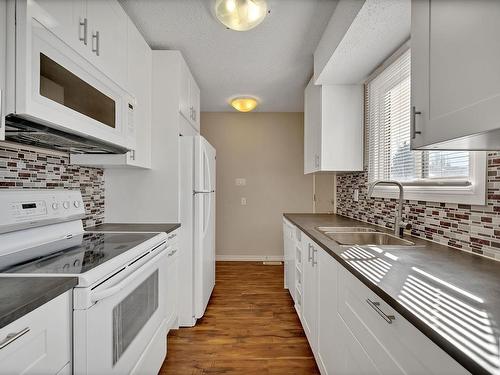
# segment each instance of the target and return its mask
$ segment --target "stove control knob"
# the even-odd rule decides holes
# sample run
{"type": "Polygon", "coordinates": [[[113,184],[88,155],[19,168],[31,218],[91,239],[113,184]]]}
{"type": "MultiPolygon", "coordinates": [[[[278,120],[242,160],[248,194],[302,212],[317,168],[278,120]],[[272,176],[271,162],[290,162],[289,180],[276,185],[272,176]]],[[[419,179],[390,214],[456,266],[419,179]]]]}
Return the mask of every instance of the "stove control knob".
{"type": "Polygon", "coordinates": [[[80,202],[75,200],[73,203],[73,204],[75,208],[79,208],[80,206],[80,202]]]}
{"type": "Polygon", "coordinates": [[[65,201],[64,203],[63,201],[63,206],[65,209],[69,209],[70,203],[69,201],[65,201]]]}
{"type": "Polygon", "coordinates": [[[59,207],[59,203],[55,202],[53,203],[52,204],[52,209],[57,210],[58,210],[59,207]]]}

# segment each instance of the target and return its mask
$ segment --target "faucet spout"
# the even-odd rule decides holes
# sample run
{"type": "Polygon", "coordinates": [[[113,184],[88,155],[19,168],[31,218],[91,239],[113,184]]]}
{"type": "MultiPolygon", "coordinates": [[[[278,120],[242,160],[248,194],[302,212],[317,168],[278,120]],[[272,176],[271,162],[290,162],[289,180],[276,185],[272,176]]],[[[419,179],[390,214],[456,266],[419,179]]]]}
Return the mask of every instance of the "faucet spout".
{"type": "Polygon", "coordinates": [[[397,186],[399,190],[399,201],[395,218],[394,227],[394,231],[396,236],[402,237],[404,229],[410,227],[402,221],[403,194],[404,196],[403,186],[400,182],[393,180],[377,180],[369,184],[368,191],[368,198],[372,198],[373,192],[376,185],[397,186]]]}

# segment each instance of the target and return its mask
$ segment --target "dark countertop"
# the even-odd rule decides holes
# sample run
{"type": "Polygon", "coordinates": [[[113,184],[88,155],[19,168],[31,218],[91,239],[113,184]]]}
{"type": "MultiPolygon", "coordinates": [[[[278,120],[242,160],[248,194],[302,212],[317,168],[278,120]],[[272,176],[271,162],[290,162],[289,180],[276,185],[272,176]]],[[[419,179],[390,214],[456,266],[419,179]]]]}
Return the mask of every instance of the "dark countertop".
{"type": "Polygon", "coordinates": [[[0,329],[30,312],[51,300],[76,286],[78,282],[78,278],[74,277],[0,277],[0,329]]]}
{"type": "Polygon", "coordinates": [[[404,236],[418,246],[354,246],[341,246],[317,230],[317,226],[355,226],[372,227],[383,232],[394,233],[386,229],[356,220],[332,214],[283,214],[287,219],[294,224],[362,282],[470,372],[474,374],[500,374],[500,262],[411,236],[404,236]],[[382,272],[372,266],[374,260],[383,261],[388,267],[382,272]]]}
{"type": "Polygon", "coordinates": [[[100,225],[92,227],[86,228],[86,231],[105,232],[162,232],[169,233],[182,226],[178,223],[124,223],[105,223],[100,225]]]}

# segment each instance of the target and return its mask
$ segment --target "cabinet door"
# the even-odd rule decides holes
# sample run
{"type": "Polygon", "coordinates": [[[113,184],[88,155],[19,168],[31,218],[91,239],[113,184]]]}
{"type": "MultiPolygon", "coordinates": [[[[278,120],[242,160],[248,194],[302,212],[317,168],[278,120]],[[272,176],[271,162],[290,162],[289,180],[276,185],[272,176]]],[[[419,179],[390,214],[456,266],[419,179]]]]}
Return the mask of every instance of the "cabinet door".
{"type": "Polygon", "coordinates": [[[412,0],[412,25],[411,30],[412,64],[412,108],[421,114],[413,115],[415,131],[420,131],[412,141],[412,147],[416,148],[473,134],[500,128],[500,81],[498,37],[500,33],[500,2],[487,0],[463,1],[443,0],[439,1],[421,0],[412,0]]]}
{"type": "Polygon", "coordinates": [[[340,317],[339,319],[338,330],[336,334],[336,339],[339,343],[340,352],[339,359],[340,359],[336,364],[333,372],[328,371],[327,374],[354,375],[372,375],[381,374],[366,351],[340,317]]]}
{"type": "Polygon", "coordinates": [[[127,81],[127,88],[134,96],[136,100],[136,104],[134,112],[134,118],[136,138],[136,146],[133,152],[128,152],[129,164],[146,168],[151,167],[151,94],[152,72],[152,52],[149,46],[145,41],[131,20],[128,20],[128,58],[127,81]]]}
{"type": "Polygon", "coordinates": [[[196,82],[191,75],[190,86],[190,102],[192,114],[192,120],[191,122],[195,129],[199,132],[200,130],[200,90],[196,82]]]}
{"type": "Polygon", "coordinates": [[[318,343],[317,356],[320,368],[327,374],[340,374],[339,369],[339,363],[343,360],[341,355],[343,343],[339,338],[339,330],[340,318],[337,311],[338,306],[338,263],[325,251],[320,248],[319,253],[318,288],[318,343]]]}
{"type": "Polygon", "coordinates": [[[302,321],[303,327],[313,352],[316,353],[317,343],[317,315],[318,307],[317,303],[318,281],[317,275],[318,263],[318,250],[316,245],[309,239],[307,239],[304,250],[306,251],[304,264],[303,265],[303,290],[302,321]]]}
{"type": "Polygon", "coordinates": [[[295,243],[294,234],[295,228],[292,224],[285,220],[283,220],[284,251],[284,262],[285,266],[284,279],[284,287],[288,289],[293,300],[295,301],[295,284],[294,280],[295,268],[295,243]]]}
{"type": "Polygon", "coordinates": [[[0,351],[0,374],[4,375],[17,374],[56,374],[71,361],[72,306],[72,291],[68,291],[27,314],[6,326],[0,329],[0,341],[8,343],[0,351]],[[6,338],[11,334],[11,340],[6,338]]]}
{"type": "Polygon", "coordinates": [[[74,49],[81,53],[90,44],[90,37],[88,27],[88,23],[86,24],[86,0],[67,0],[63,1],[57,0],[38,0],[32,3],[34,17],[53,33],[74,49]]]}
{"type": "Polygon", "coordinates": [[[184,60],[182,60],[181,66],[180,87],[179,110],[182,115],[191,123],[192,119],[191,104],[190,105],[191,100],[190,95],[191,75],[188,67],[184,60]]]}
{"type": "Polygon", "coordinates": [[[176,245],[168,252],[167,280],[167,285],[166,290],[167,294],[166,299],[166,318],[168,330],[169,329],[173,328],[175,322],[178,316],[178,303],[177,305],[178,294],[178,245],[176,245]]]}
{"type": "Polygon", "coordinates": [[[105,74],[122,87],[126,87],[127,69],[127,15],[116,0],[87,0],[87,14],[89,25],[90,34],[91,60],[105,74]]]}
{"type": "Polygon", "coordinates": [[[312,78],[305,90],[304,115],[304,173],[306,174],[314,172],[319,170],[321,166],[321,86],[314,85],[312,78]]]}
{"type": "Polygon", "coordinates": [[[288,260],[289,258],[288,253],[289,255],[290,247],[291,243],[290,238],[289,223],[285,220],[283,220],[283,242],[284,264],[284,288],[293,291],[293,287],[292,285],[288,285],[288,276],[289,272],[293,272],[294,271],[290,269],[290,265],[288,260]]]}

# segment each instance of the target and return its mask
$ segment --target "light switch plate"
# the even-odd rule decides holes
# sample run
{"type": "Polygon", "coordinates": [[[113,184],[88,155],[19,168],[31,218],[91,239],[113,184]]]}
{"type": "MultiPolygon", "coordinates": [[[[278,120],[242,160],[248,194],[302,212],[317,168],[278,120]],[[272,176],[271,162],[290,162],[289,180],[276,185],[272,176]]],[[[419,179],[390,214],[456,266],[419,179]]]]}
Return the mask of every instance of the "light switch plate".
{"type": "Polygon", "coordinates": [[[236,178],[235,183],[236,186],[246,186],[246,179],[244,178],[236,178]]]}
{"type": "Polygon", "coordinates": [[[246,206],[247,204],[247,199],[244,197],[242,197],[241,200],[241,204],[242,206],[246,206]]]}

